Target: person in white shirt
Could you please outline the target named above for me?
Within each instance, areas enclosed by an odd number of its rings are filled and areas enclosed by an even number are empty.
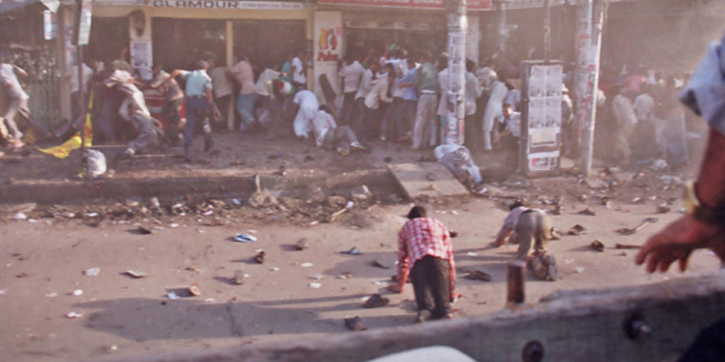
[[[307,83],[306,75],[307,71],[305,52],[301,50],[297,54],[297,55],[292,61],[292,78],[293,84],[296,90],[302,90],[306,89]]]
[[[249,59],[245,54],[240,54],[239,59],[241,60],[233,67],[232,72],[235,78],[240,85],[240,93],[236,104],[236,108],[241,118],[240,129],[243,132],[248,131],[256,121],[254,115],[254,107],[257,96],[254,80],[254,72]]]
[[[345,57],[344,62],[338,74],[343,82],[343,105],[340,114],[340,118],[345,124],[351,124],[355,97],[359,89],[362,76],[365,71],[364,67],[359,62],[348,55]]]
[[[625,164],[630,164],[632,152],[629,145],[629,141],[636,127],[638,121],[633,106],[632,102],[628,96],[628,92],[625,87],[615,97],[612,102],[612,109],[614,118],[616,122],[616,136],[614,144],[614,157],[616,161],[621,161]]]
[[[488,151],[492,151],[492,133],[494,126],[494,122],[502,116],[502,109],[504,100],[508,92],[508,90],[506,86],[504,77],[500,80],[495,81],[491,87],[491,93],[483,117],[483,126],[484,150]]]
[[[494,142],[502,151],[505,157],[503,174],[508,175],[512,174],[518,169],[519,161],[519,142],[521,131],[521,113],[513,111],[513,106],[507,103],[504,103],[502,111],[502,116],[505,126],[504,130],[495,137]]]
[[[461,183],[468,187],[472,187],[483,182],[479,167],[474,163],[469,150],[464,146],[456,144],[445,144],[435,147],[434,154],[439,163],[443,164]]]
[[[370,91],[372,90],[373,84],[372,82],[375,75],[380,68],[378,64],[373,62],[369,66],[362,74],[360,84],[357,92],[355,96],[355,109],[356,111],[352,121],[350,123],[357,133],[360,135],[364,128],[364,121],[366,112],[365,99]]]
[[[448,57],[444,55],[441,55],[438,61],[438,69],[440,70],[437,77],[439,86],[440,94],[437,110],[437,114],[439,118],[440,131],[439,136],[439,144],[443,144],[446,142],[447,126],[447,108],[450,96],[449,81],[450,73],[448,69]]]
[[[214,102],[219,110],[223,122],[226,123],[228,119],[229,111],[229,106],[232,100],[233,94],[233,75],[230,68],[222,63],[216,65],[216,61],[209,62],[213,69],[208,74],[211,79],[212,79]]]
[[[82,110],[79,98],[80,96],[78,82],[78,65],[71,65],[68,73],[69,77],[69,82],[71,94],[71,116],[74,121],[81,116]],[[83,67],[83,88],[86,100],[88,98],[88,83],[94,72],[93,69],[88,66],[84,62]]]
[[[385,65],[385,75],[378,78],[373,81],[373,88],[367,95],[364,102],[366,110],[362,133],[364,139],[374,139],[380,132],[380,123],[385,110],[388,104],[392,102],[391,92],[391,86],[394,82],[394,76],[395,72],[391,64]]]
[[[259,105],[258,112],[268,112],[268,116],[275,118],[274,114],[276,110],[276,107],[272,107],[272,102],[275,97],[273,88],[275,83],[280,77],[281,73],[272,69],[265,69],[260,75],[255,86],[255,88],[258,98]],[[266,122],[261,121],[267,117],[258,117],[259,122],[264,126],[267,126]]]
[[[22,69],[14,65],[3,62],[2,57],[0,57],[0,91],[6,95],[8,104],[4,114],[0,114],[0,122],[4,121],[7,125],[11,134],[11,146],[15,148],[20,148],[24,145],[21,140],[23,136],[22,132],[19,130],[15,121],[15,116],[19,114],[23,118],[30,119],[30,112],[28,106],[28,102],[29,96],[22,88],[15,73],[17,72],[23,76],[27,76],[27,73]]]
[[[400,64],[395,67],[395,79],[392,85],[392,102],[388,107],[383,117],[381,129],[381,140],[384,141],[388,140],[395,141],[401,139],[406,136],[408,128],[405,122],[405,104],[404,99],[405,89],[399,86],[404,74],[403,68]]]
[[[364,148],[359,142],[351,127],[344,125],[338,126],[333,117],[325,105],[320,106],[317,114],[313,121],[313,130],[317,147],[320,148],[336,150],[343,156],[348,154],[351,149],[356,150],[363,150]]]
[[[293,126],[294,132],[297,137],[305,140],[309,140],[309,133],[312,128],[312,123],[319,109],[319,103],[314,93],[307,90],[298,91],[293,100],[293,103],[299,107],[295,118],[293,122]]]
[[[480,134],[481,126],[476,127],[477,120],[476,116],[478,99],[482,94],[482,88],[474,74],[475,64],[472,60],[467,60],[466,64],[467,70],[465,88],[466,86],[465,103],[465,110],[466,114],[465,119],[465,141],[467,145],[476,146],[481,140]]]

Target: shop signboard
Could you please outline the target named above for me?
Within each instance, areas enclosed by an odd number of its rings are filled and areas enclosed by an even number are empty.
[[[57,13],[50,10],[44,10],[43,14],[44,26],[44,39],[49,40],[54,39],[58,37],[58,26]]]
[[[524,74],[522,92],[524,96],[523,103],[521,131],[521,146],[522,160],[526,165],[523,171],[527,174],[549,174],[558,170],[561,144],[562,98],[562,88],[563,68],[560,62],[544,62],[526,61],[522,63]]]
[[[200,9],[227,9],[234,10],[238,9],[253,10],[294,10],[305,9],[306,4],[299,2],[267,1],[249,1],[227,0],[151,0],[147,2],[150,6],[160,8],[177,8]]]
[[[377,7],[389,7],[415,9],[423,9],[440,10],[444,9],[444,0],[318,0],[317,4],[342,5],[351,5]],[[492,0],[467,0],[466,5],[468,10],[492,10]]]
[[[87,45],[89,41],[91,25],[92,15],[92,0],[76,0],[76,6],[80,5],[80,14],[76,15],[77,22],[76,25],[76,32],[75,45]]]
[[[341,94],[340,83],[338,72],[338,66],[343,54],[342,13],[338,11],[319,11],[314,13],[314,32],[312,58],[313,62],[314,86],[315,92],[322,103],[329,103],[331,100],[328,84],[337,95]]]

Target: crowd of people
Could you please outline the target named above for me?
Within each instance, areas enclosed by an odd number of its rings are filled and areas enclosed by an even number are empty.
[[[304,51],[290,53],[284,64],[268,67],[255,64],[244,54],[237,54],[235,64],[228,66],[212,53],[205,53],[191,70],[164,70],[161,64],[153,66],[152,79],[143,81],[122,54],[116,59],[84,66],[84,88],[96,97],[92,114],[97,141],[113,144],[125,140],[130,141],[122,157],[132,157],[164,144],[183,147],[185,160],[192,160],[194,134],[204,134],[203,152],[213,152],[213,130],[226,129],[226,120],[233,117],[235,128],[242,132],[288,128],[298,139],[314,141],[315,146],[345,154],[370,147],[374,141],[406,144],[413,150],[431,152],[464,183],[474,188],[482,182],[480,171],[473,162],[474,154],[489,153],[498,158],[501,175],[512,175],[518,168],[522,117],[521,68],[497,53],[478,64],[466,61],[465,92],[465,145],[444,147],[447,123],[448,63],[446,53],[434,54],[429,51],[410,51],[401,45],[387,44],[384,48],[351,49],[339,63],[340,94],[322,97],[307,89],[308,60]],[[622,165],[650,163],[675,168],[687,164],[689,157],[688,137],[696,137],[689,130],[688,115],[674,99],[687,78],[683,75],[663,76],[661,72],[626,66],[619,70],[602,72],[597,97],[597,124],[597,144],[615,144],[595,156]],[[13,121],[16,114],[27,115],[27,97],[14,75],[19,71],[9,64],[1,64],[2,87],[12,100],[1,130],[12,147],[22,147],[22,134]],[[565,66],[562,88],[560,147],[562,155],[576,158],[578,151],[578,127],[569,89],[575,89],[574,66]],[[77,66],[69,70],[74,119],[80,118]],[[164,97],[161,114],[150,114],[144,90],[155,89]]]

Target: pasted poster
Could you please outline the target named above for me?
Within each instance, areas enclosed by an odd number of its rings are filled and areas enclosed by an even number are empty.
[[[527,150],[528,170],[538,172],[551,171],[558,167],[560,154],[561,138],[561,122],[562,116],[561,112],[562,96],[562,66],[558,64],[554,65],[542,65],[532,65],[529,74],[527,91],[528,95],[528,141]]]
[[[132,41],[130,53],[131,57],[131,64],[132,68],[138,71],[142,79],[149,80],[152,78],[152,66],[153,62],[152,43],[149,41]]]
[[[340,99],[343,97],[337,97],[341,91],[341,86],[338,74],[338,70],[339,62],[343,54],[342,13],[337,11],[319,11],[314,13],[314,34],[312,54],[313,59],[314,88],[319,100],[321,104],[326,104],[336,110],[336,99]]]

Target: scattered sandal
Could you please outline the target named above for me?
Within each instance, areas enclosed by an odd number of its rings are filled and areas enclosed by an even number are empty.
[[[367,329],[366,325],[364,324],[362,320],[359,316],[356,316],[352,318],[348,318],[344,319],[345,325],[350,329],[354,331],[362,331]]]
[[[370,297],[363,303],[363,307],[366,308],[375,308],[384,306],[388,304],[389,303],[389,299],[381,296],[382,295],[375,293],[377,294],[374,294]]]

